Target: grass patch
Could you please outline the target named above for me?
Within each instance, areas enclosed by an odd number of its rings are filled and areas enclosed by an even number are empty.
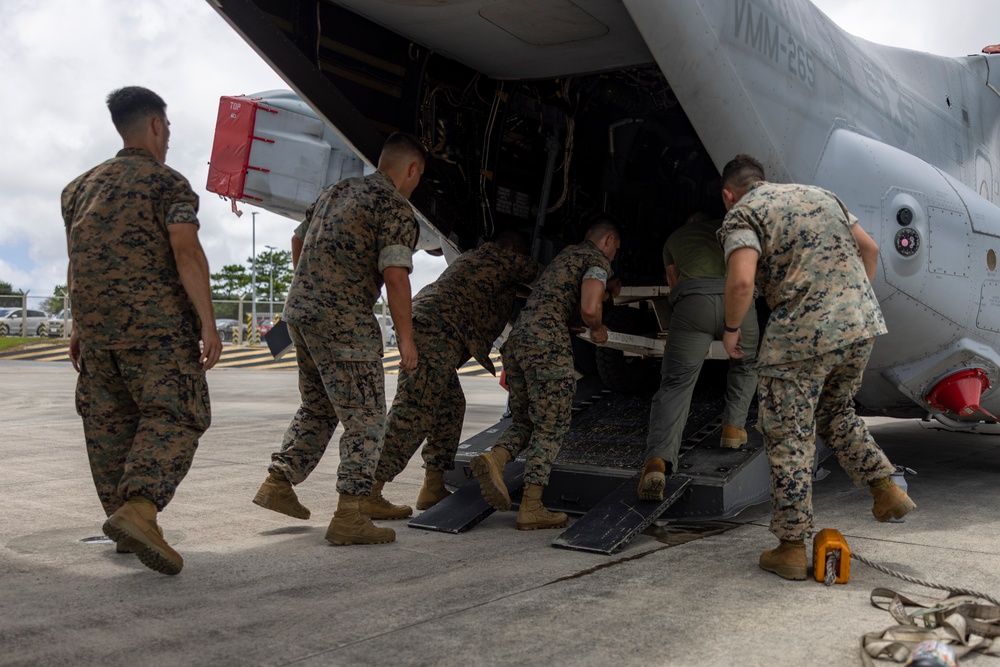
[[[0,337],[0,351],[3,351],[20,346],[27,343],[32,339],[19,337]]]
[[[44,345],[61,344],[68,345],[70,339],[35,337],[30,338],[22,337],[11,337],[0,337],[0,352],[10,351],[20,347],[29,348]]]

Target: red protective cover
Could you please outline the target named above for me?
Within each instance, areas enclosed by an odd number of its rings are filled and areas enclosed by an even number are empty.
[[[245,97],[233,96],[222,96],[220,102],[206,188],[210,191],[229,198],[235,202],[243,197],[258,102]]]

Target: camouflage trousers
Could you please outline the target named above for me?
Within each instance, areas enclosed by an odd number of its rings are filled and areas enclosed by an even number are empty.
[[[457,369],[468,356],[466,346],[450,327],[414,319],[414,340],[419,352],[419,363],[413,371],[399,370],[397,389],[387,419],[384,444],[376,473],[376,480],[390,481],[401,472],[426,438],[422,453],[425,468],[440,471],[452,470],[461,435],[466,405],[464,393],[460,384]]]
[[[199,346],[194,341],[187,349],[132,349],[122,350],[82,348],[81,367],[76,390],[76,408],[83,421],[88,457],[97,493],[107,515],[111,515],[130,498],[140,496],[151,501],[163,511],[190,468],[199,438],[209,427],[211,420],[209,396],[204,373],[198,360]]]
[[[779,539],[794,540],[809,538],[813,531],[812,486],[816,436],[821,437],[857,486],[862,487],[893,472],[893,466],[871,436],[864,422],[854,411],[854,397],[861,384],[862,374],[872,349],[873,339],[864,339],[816,357],[786,364],[761,367],[758,391],[760,422],[771,470],[771,494],[774,513],[770,529]]]
[[[509,340],[503,349],[503,362],[510,394],[511,425],[495,445],[507,449],[512,460],[525,451],[526,462],[524,483],[547,486],[552,464],[570,427],[573,398],[576,384],[572,364],[557,363],[557,356],[550,352],[520,345]],[[558,355],[560,361],[565,355]]]
[[[369,496],[382,447],[385,424],[384,370],[381,361],[346,361],[334,359],[328,340],[308,330],[289,324],[288,329],[296,348],[301,404],[284,435],[280,450],[272,454],[269,470],[283,472],[292,484],[302,483],[318,465],[338,425],[342,423],[345,428],[340,440],[340,461],[338,467],[336,489],[339,493]]]
[[[712,342],[722,337],[725,324],[723,294],[695,294],[681,295],[674,304],[661,369],[661,382],[651,404],[646,453],[644,459],[661,458],[671,465],[671,470],[678,471],[678,457],[696,383]],[[754,369],[759,332],[755,307],[751,306],[741,325],[742,346],[745,352],[745,358],[730,360],[725,395],[724,424],[745,428],[748,412],[756,387],[757,375]]]

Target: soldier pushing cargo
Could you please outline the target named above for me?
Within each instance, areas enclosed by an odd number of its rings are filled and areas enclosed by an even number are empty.
[[[591,340],[598,344],[606,342],[608,331],[602,322],[602,301],[618,294],[621,281],[611,280],[611,263],[620,245],[620,232],[610,220],[602,219],[590,226],[582,243],[567,248],[559,253],[541,275],[502,350],[510,397],[513,423],[490,451],[472,459],[471,467],[479,482],[484,497],[494,508],[504,511],[510,509],[511,501],[503,479],[503,466],[526,450],[525,485],[516,523],[518,529],[561,528],[567,524],[567,514],[549,512],[542,504],[541,497],[549,478],[552,464],[569,429],[575,385],[570,326],[579,312],[585,324],[591,328]]]
[[[184,560],[164,539],[157,518],[190,468],[199,438],[210,425],[210,406],[205,374],[218,360],[222,350],[211,301],[208,264],[198,238],[198,200],[186,178],[164,164],[170,135],[165,102],[155,93],[142,87],[126,87],[113,92],[106,98],[112,120],[125,145],[116,156],[75,179],[62,192],[62,212],[66,227],[69,257],[68,283],[74,313],[69,355],[79,374],[75,404],[83,422],[91,469],[98,495],[108,517],[102,530],[117,543],[117,552],[134,552],[147,567],[166,574],[179,574]]]
[[[530,245],[525,235],[511,229],[498,234],[497,238],[463,254],[453,261],[435,282],[422,289],[413,300],[414,339],[420,352],[420,363],[415,370],[402,369],[399,373],[396,392],[388,417],[384,444],[371,497],[362,502],[362,511],[375,519],[400,519],[412,515],[411,507],[392,505],[380,495],[381,487],[400,473],[426,437],[422,453],[426,475],[415,504],[418,510],[428,509],[449,495],[444,483],[444,473],[453,469],[463,424],[466,402],[457,371],[471,356],[495,376],[495,370],[488,353],[510,318],[518,284],[530,284],[539,272],[538,264],[529,257]]]
[[[343,422],[337,483],[338,505],[325,539],[336,545],[386,543],[396,539],[393,529],[376,527],[360,510],[362,501],[371,494],[382,445],[386,420],[382,340],[373,310],[384,281],[398,340],[401,370],[414,370],[418,361],[412,330],[409,274],[419,229],[408,201],[423,172],[427,152],[415,136],[398,132],[385,140],[377,171],[367,176],[346,179],[323,190],[295,234],[302,242],[283,315],[296,348],[301,404],[269,466],[269,475],[252,501],[260,506],[305,520],[311,512],[299,503],[291,485],[303,482],[318,464],[338,424]]]
[[[716,236],[722,219],[711,219],[699,210],[667,238],[663,253],[672,311],[666,345],[662,361],[660,386],[652,400],[644,466],[637,491],[640,498],[647,500],[662,500],[667,475],[677,471],[679,450],[697,379],[713,341],[722,337],[725,325],[723,296],[726,271],[725,260]],[[745,428],[748,411],[756,388],[757,377],[753,367],[758,337],[757,316],[752,301],[740,325],[746,350],[744,358],[731,360],[726,384],[721,446],[737,449],[748,441]]]
[[[760,554],[759,566],[786,579],[806,579],[807,561],[804,541],[813,531],[811,488],[816,435],[820,435],[858,487],[869,486],[874,500],[872,513],[879,522],[902,517],[916,505],[890,478],[893,467],[855,412],[854,400],[876,336],[887,331],[872,285],[879,247],[835,195],[814,186],[766,183],[762,165],[749,155],[739,155],[727,164],[722,175],[723,199],[728,212],[718,236],[724,248],[728,271],[725,293],[726,332],[722,340],[731,358],[743,358],[739,329],[753,297],[755,280],[771,311],[758,356],[760,424],[771,469],[773,516],[770,529],[781,545]]]

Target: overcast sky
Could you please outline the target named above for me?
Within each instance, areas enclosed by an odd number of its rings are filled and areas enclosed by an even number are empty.
[[[65,283],[67,259],[59,199],[62,188],[79,174],[111,156],[122,146],[111,124],[104,101],[107,92],[125,85],[143,85],[156,91],[167,101],[172,134],[167,163],[188,177],[201,199],[201,238],[213,272],[225,264],[242,263],[251,253],[251,215],[236,218],[227,203],[204,189],[219,97],[287,87],[203,0],[1,0],[0,5],[0,89],[8,91],[0,107],[0,126],[4,133],[0,165],[0,279],[38,296],[51,294],[55,285]],[[985,45],[1000,43],[1000,3],[996,0],[822,0],[816,4],[848,31],[873,41],[951,56],[976,53]],[[286,250],[295,222],[263,210],[256,218],[256,247],[259,253],[267,244]],[[443,261],[418,252],[413,280],[415,291],[442,271]]]

